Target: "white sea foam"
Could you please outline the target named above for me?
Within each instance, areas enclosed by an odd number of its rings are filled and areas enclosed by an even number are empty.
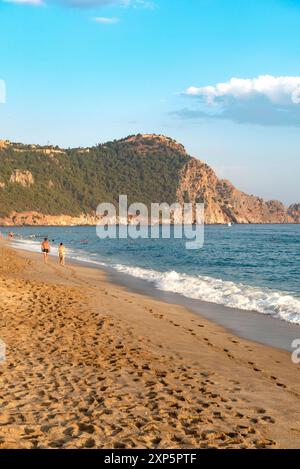
[[[25,250],[30,252],[41,253],[41,241],[31,240],[18,238],[10,242],[10,246],[17,249]],[[52,245],[51,247],[50,256],[57,256],[58,254],[58,246]],[[70,257],[74,257],[75,255],[75,251],[71,252],[72,251],[69,251],[70,255]]]
[[[114,264],[110,266],[119,272],[148,281],[152,282],[157,289],[167,292],[177,293],[188,298],[223,305],[227,307],[257,312],[269,315],[287,322],[300,325],[300,298],[288,292],[259,287],[256,287],[215,278],[198,275],[190,275],[179,273],[175,271],[163,272],[137,267],[120,264]],[[104,267],[109,265],[99,259],[95,259],[94,255],[83,250],[77,250],[68,250],[69,257],[75,260],[92,264]],[[35,241],[22,239],[23,240],[17,240],[12,243],[14,247],[37,252],[40,251],[40,243]]]
[[[294,324],[300,324],[300,299],[287,292],[255,287],[205,276],[193,276],[170,271],[165,273],[136,267],[130,267],[119,264],[114,266],[115,269],[131,276],[153,282],[156,288],[163,291],[177,293],[190,298],[222,305],[232,308],[237,308],[245,310],[254,311],[281,319]]]
[[[100,260],[94,259],[94,257],[97,257],[97,254],[89,253],[83,250],[73,249],[68,248],[67,251],[68,258],[72,259],[76,261],[96,265],[100,267],[107,267],[108,264]],[[10,242],[10,245],[14,248],[28,251],[32,252],[36,252],[41,253],[41,243],[40,241],[24,239],[22,238],[17,238]],[[50,253],[51,256],[57,256],[58,252],[58,246],[52,245]]]
[[[13,247],[19,249],[23,249],[32,252],[36,252],[40,251],[40,243],[39,243],[36,241],[34,241],[26,239],[18,239],[11,241],[10,244]]]

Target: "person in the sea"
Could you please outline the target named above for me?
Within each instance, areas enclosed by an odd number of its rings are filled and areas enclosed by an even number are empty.
[[[59,250],[58,248],[59,256],[59,262],[61,266],[65,266],[65,247],[63,243],[60,243]]]
[[[41,249],[43,254],[45,264],[49,263],[48,262],[48,258],[51,248],[50,249],[50,244],[48,238],[44,238],[44,240],[41,245]]]
[[[11,239],[13,239],[14,235],[12,232],[9,232],[8,234],[8,238]]]

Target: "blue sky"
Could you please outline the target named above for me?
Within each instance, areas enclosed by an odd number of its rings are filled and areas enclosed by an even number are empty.
[[[164,133],[182,142],[190,153],[204,160],[214,168],[219,176],[229,179],[241,189],[268,199],[277,198],[289,203],[300,201],[299,181],[300,167],[300,0],[63,0],[0,0],[0,77],[6,84],[6,102],[0,105],[0,137],[15,141],[58,144],[64,146],[85,146],[135,133]]]

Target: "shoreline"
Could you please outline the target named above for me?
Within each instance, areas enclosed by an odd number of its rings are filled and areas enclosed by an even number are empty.
[[[57,228],[80,227],[97,227],[99,223],[90,223],[80,224],[76,223],[70,224],[34,224],[36,223],[30,224],[23,223],[17,224],[3,224],[3,220],[0,224],[0,229],[19,228]],[[289,226],[300,225],[300,222],[272,222],[268,223],[264,222],[259,223],[247,222],[232,222],[232,227],[237,226],[241,227],[242,226],[281,226]],[[228,221],[223,223],[204,223],[204,227],[224,227],[228,226]],[[118,227],[131,226],[129,225],[116,223],[111,225]],[[155,226],[163,227],[165,225],[161,223],[157,223]],[[177,226],[171,223],[170,227],[171,226]],[[151,224],[146,225],[151,227]]]
[[[117,285],[127,288],[129,292],[138,293],[148,297],[160,300],[170,305],[181,306],[207,320],[226,329],[230,333],[236,335],[240,338],[256,342],[263,345],[287,351],[293,353],[292,342],[296,339],[300,339],[300,325],[291,323],[272,316],[254,311],[245,310],[237,308],[231,308],[220,304],[193,299],[174,292],[168,292],[158,289],[149,281],[135,277],[127,273],[119,272],[108,265],[97,265],[88,261],[69,258],[67,262],[71,265],[79,265],[105,272],[109,281]],[[39,256],[37,252],[25,249],[24,247],[16,247],[17,250],[25,253],[29,252]]]
[[[45,266],[39,254],[34,255],[8,248],[0,243],[1,256],[0,275],[0,299],[2,307],[1,338],[7,343],[7,361],[0,365],[1,378],[5,383],[0,420],[0,448],[82,448],[86,447],[127,448],[264,448],[268,447],[295,448],[299,445],[300,432],[299,391],[299,366],[293,364],[289,353],[238,338],[227,330],[177,305],[171,305],[154,298],[131,292],[121,286],[111,283],[105,272],[80,265],[68,265],[64,270],[51,257],[49,265]]]

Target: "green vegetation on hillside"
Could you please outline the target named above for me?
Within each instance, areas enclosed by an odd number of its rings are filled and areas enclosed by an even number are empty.
[[[11,144],[0,150],[0,217],[6,216],[13,212],[36,211],[44,214],[53,215],[62,214],[76,216],[82,213],[89,214],[94,212],[98,204],[102,202],[112,202],[116,204],[120,194],[127,194],[129,203],[138,201],[148,205],[152,202],[165,202],[172,203],[176,201],[176,191],[179,179],[180,170],[189,158],[179,145],[168,139],[169,145],[157,137],[145,139],[141,136],[137,138],[111,142],[88,149],[72,149],[60,151],[57,147],[52,149],[38,147]],[[9,181],[15,170],[30,171],[34,180],[34,184],[24,187],[19,183]]]

